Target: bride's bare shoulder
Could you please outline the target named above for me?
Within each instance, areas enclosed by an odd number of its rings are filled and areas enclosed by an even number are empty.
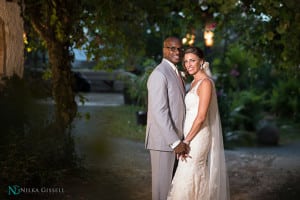
[[[206,78],[202,80],[200,85],[199,88],[201,87],[202,88],[206,87],[211,88],[212,86],[212,80],[208,78]]]

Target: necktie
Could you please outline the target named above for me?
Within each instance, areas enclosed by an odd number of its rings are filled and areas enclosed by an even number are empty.
[[[183,88],[184,88],[184,83],[180,74],[177,68],[176,68],[175,72],[176,72],[178,78]]]

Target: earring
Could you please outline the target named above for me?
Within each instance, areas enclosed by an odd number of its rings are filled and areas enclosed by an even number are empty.
[[[200,69],[204,70],[206,68],[205,65],[205,61],[204,59],[201,65]]]
[[[204,68],[204,61],[201,65],[200,63],[200,69],[203,70]]]

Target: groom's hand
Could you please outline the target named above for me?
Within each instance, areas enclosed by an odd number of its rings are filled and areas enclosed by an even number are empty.
[[[174,149],[175,153],[178,154],[188,153],[189,151],[189,146],[185,143],[181,141]]]

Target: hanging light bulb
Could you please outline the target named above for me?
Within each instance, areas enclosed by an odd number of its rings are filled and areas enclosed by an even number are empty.
[[[214,33],[213,32],[209,30],[205,30],[204,33],[205,45],[209,47],[213,46],[214,40],[213,42]]]

